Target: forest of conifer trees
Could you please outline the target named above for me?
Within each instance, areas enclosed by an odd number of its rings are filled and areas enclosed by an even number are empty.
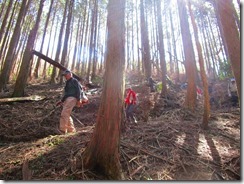
[[[130,152],[126,148],[131,148],[141,150],[140,154],[146,154],[143,159],[151,156],[150,164],[157,159],[167,162],[168,166],[176,162],[182,166],[184,172],[178,170],[179,175],[157,175],[159,180],[185,179],[183,173],[189,174],[187,179],[194,180],[195,174],[191,177],[183,160],[175,157],[176,151],[167,148],[173,154],[173,159],[167,159],[169,155],[163,152],[158,153],[168,142],[163,145],[159,130],[153,128],[157,141],[151,145],[154,135],[149,133],[155,122],[166,134],[169,129],[174,132],[172,138],[174,146],[177,142],[177,136],[181,137],[180,131],[184,132],[186,148],[178,146],[186,152],[191,152],[194,156],[201,154],[190,148],[191,142],[185,125],[177,127],[177,123],[181,122],[176,116],[181,116],[185,124],[190,119],[194,138],[192,139],[195,150],[199,138],[204,137],[211,152],[214,166],[208,167],[215,175],[225,180],[240,179],[240,167],[236,165],[228,169],[225,164],[234,163],[233,159],[240,159],[240,148],[237,143],[240,131],[241,81],[241,49],[240,45],[241,25],[240,0],[69,0],[1,0],[0,7],[0,98],[9,98],[0,102],[0,108],[13,115],[13,119],[7,119],[4,113],[0,117],[0,130],[9,130],[6,135],[0,134],[0,138],[7,142],[0,149],[0,153],[10,148],[7,141],[17,141],[41,138],[51,135],[57,135],[55,120],[58,116],[57,107],[45,106],[61,96],[60,89],[65,82],[61,74],[64,69],[69,69],[86,86],[95,86],[101,88],[100,92],[93,96],[91,91],[87,91],[90,95],[90,102],[84,110],[89,114],[94,113],[90,119],[82,119],[90,123],[85,124],[80,122],[81,117],[75,119],[79,124],[81,133],[85,125],[93,130],[89,135],[78,134],[87,141],[76,142],[81,149],[77,148],[72,154],[78,160],[74,166],[73,161],[70,167],[72,177],[84,180],[91,178],[100,179],[99,173],[107,179],[124,180],[131,179],[139,180],[156,179],[155,173],[146,173],[149,169],[143,161],[132,161],[138,157],[131,157]],[[26,110],[35,114],[30,120],[39,122],[38,126],[30,128],[28,124],[16,135],[16,129],[11,130],[10,122],[16,120],[16,127],[22,127],[22,123],[28,122],[27,113],[24,121],[20,116],[14,114],[20,102],[29,103],[24,97],[41,93],[49,94],[53,97],[42,97],[40,101],[43,117],[37,117],[39,112],[33,103],[33,109]],[[128,131],[128,125],[124,123],[124,104],[125,88],[131,84],[138,94],[140,103],[136,112],[143,127],[139,132],[134,126]],[[228,140],[234,141],[234,151],[230,155],[231,161],[216,151],[221,141],[212,140],[212,131],[222,129],[213,123],[217,119],[227,127],[228,117],[233,129],[230,134],[237,135],[233,140],[228,133]],[[229,106],[230,100],[227,95],[227,85],[231,78],[235,78],[237,91],[238,107]],[[32,174],[29,173],[29,159],[25,156],[21,163],[22,179],[31,179],[35,173],[32,167]],[[154,93],[149,93],[146,83],[150,77],[156,79],[158,90]],[[133,130],[139,145],[146,143],[145,148],[128,143],[126,135],[133,141]],[[8,175],[5,179],[20,179],[20,172],[9,170],[17,176]],[[172,123],[171,127],[165,126],[161,127],[163,123],[169,122],[169,117],[164,116],[169,113]],[[84,168],[97,171],[98,175],[85,172]],[[33,159],[33,167],[39,165],[39,160]],[[214,84],[214,93],[210,93],[209,87]],[[200,176],[195,179],[209,179],[209,176]],[[184,91],[180,86],[186,83],[188,88]],[[148,143],[154,149],[158,146],[157,151],[151,152]],[[57,178],[62,179],[67,175],[58,174]],[[0,176],[4,177],[1,170],[5,166],[0,166]],[[146,134],[153,137],[150,141],[146,138]],[[207,162],[205,157],[201,157],[200,161]],[[18,97],[14,103],[9,99]],[[199,98],[198,89],[202,91]],[[136,176],[138,172],[142,172],[140,176]],[[229,111],[230,115],[223,115]],[[42,130],[36,134],[38,128]],[[78,173],[82,169],[82,176]],[[46,179],[42,171],[41,176]],[[159,116],[165,119],[158,120]],[[50,178],[55,180],[55,175]],[[201,134],[195,134],[198,130]],[[143,136],[138,135],[143,132]]]

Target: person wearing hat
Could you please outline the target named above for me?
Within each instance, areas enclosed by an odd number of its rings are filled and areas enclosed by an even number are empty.
[[[234,78],[231,78],[231,79],[228,85],[228,94],[230,98],[231,96],[232,105],[235,106],[236,106],[238,102],[237,89],[236,83]]]
[[[59,130],[63,133],[77,132],[74,126],[72,116],[71,118],[71,113],[74,107],[76,106],[80,107],[82,103],[81,100],[82,91],[80,87],[78,86],[80,85],[77,79],[73,78],[71,71],[67,70],[65,70],[62,74],[62,76],[64,76],[66,80],[66,83],[64,89],[64,95],[61,100],[61,101],[58,102],[57,105],[62,105],[63,107],[60,118]]]
[[[126,89],[126,96],[125,100],[126,110],[125,109],[126,117],[127,121],[133,120],[132,121],[135,123],[137,123],[137,121],[134,115],[134,111],[137,99],[136,94],[132,89],[131,86],[128,86]]]

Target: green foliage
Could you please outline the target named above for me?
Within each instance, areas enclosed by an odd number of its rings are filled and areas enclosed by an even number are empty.
[[[232,72],[230,64],[230,62],[226,61],[222,62],[220,62],[219,65],[219,79],[222,80],[226,78],[228,78],[232,77]]]
[[[51,66],[49,66],[47,70],[47,76],[51,76],[52,72],[53,72],[53,67]]]
[[[63,143],[64,141],[65,140],[58,138],[60,137],[54,137],[54,139],[51,139],[47,141],[48,146],[55,146]]]
[[[156,88],[158,92],[162,90],[162,82],[160,82],[156,84]]]

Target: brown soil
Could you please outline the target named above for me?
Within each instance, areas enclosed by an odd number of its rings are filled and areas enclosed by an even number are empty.
[[[198,102],[196,112],[191,112],[183,109],[184,91],[171,87],[168,99],[160,98],[159,93],[149,93],[149,89],[143,84],[133,86],[139,97],[139,103],[136,112],[138,124],[127,123],[122,134],[120,151],[122,168],[126,180],[240,180],[240,108],[232,106],[227,102],[212,106],[208,130],[203,130],[201,126],[203,107],[201,98]],[[76,108],[72,113],[77,132],[72,134],[64,135],[60,134],[58,130],[59,117],[62,109],[54,105],[61,99],[63,86],[59,85],[50,85],[46,83],[37,83],[28,86],[26,90],[27,95],[38,95],[45,96],[45,100],[2,103],[0,105],[0,180],[20,180],[24,179],[39,180],[100,180],[105,178],[93,172],[76,165],[80,165],[82,154],[92,134],[100,101],[100,93],[89,94],[90,103],[81,108]],[[10,87],[10,91],[0,97],[8,97],[12,92]]]

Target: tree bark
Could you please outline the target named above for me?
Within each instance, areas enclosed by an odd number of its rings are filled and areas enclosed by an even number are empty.
[[[14,88],[13,97],[17,97],[24,96],[24,90],[27,83],[27,80],[30,69],[30,61],[32,57],[31,50],[33,49],[40,21],[43,8],[45,0],[41,0],[40,3],[35,24],[33,28],[30,32],[27,43],[24,53],[20,69],[20,71],[16,80],[15,86]]]
[[[64,26],[66,18],[68,3],[70,1],[66,1],[65,3],[65,7],[63,16],[62,21],[60,28],[59,36],[58,41],[56,53],[55,57],[55,61],[59,62],[59,59],[62,46],[62,40],[64,28]],[[57,82],[56,77],[57,71],[56,73],[56,68],[54,67],[52,72],[51,77],[50,83],[55,83]]]
[[[98,55],[98,49],[97,45],[98,39],[97,41],[98,27],[98,4],[97,0],[95,0],[94,4],[95,8],[94,6],[95,11],[94,13],[95,17],[94,24],[94,36],[93,40],[94,39],[93,43],[94,47],[93,54],[93,65],[92,69],[91,80],[94,80],[96,76],[97,72]]]
[[[241,64],[240,52],[241,54],[240,45],[240,39],[237,26],[236,26],[233,9],[232,8],[232,0],[227,0],[223,1],[215,0],[215,5],[216,11],[220,16],[218,17],[222,26],[223,27],[219,28],[223,30],[224,38],[225,43],[226,43],[228,54],[230,61],[234,77],[235,77],[238,91],[237,90],[240,103],[241,89],[241,67],[240,62]]]
[[[95,28],[96,24],[95,26],[95,9],[94,11],[95,7],[95,2],[94,2],[92,10],[92,15],[91,22],[92,20],[90,30],[91,30],[90,35],[91,33],[90,37],[89,50],[89,57],[88,64],[87,75],[86,80],[90,82],[91,80],[91,71],[93,63],[92,64],[92,59],[94,56],[94,52],[93,52],[95,48],[95,39],[94,41]]]
[[[108,4],[108,14],[107,25],[108,29],[107,46],[108,47],[106,59],[106,65],[104,79],[105,83],[104,83],[102,95],[101,99],[102,99],[99,109],[98,116],[93,135],[90,142],[83,155],[84,163],[87,168],[91,168],[105,175],[107,179],[119,180],[123,179],[119,155],[120,135],[120,131],[122,116],[124,89],[125,52],[125,25],[124,21],[125,13],[125,0],[110,0]]]
[[[195,19],[192,12],[191,7],[190,1],[188,0],[188,7],[192,23],[194,32],[195,39],[198,55],[199,59],[200,71],[203,87],[204,99],[204,108],[203,119],[202,124],[204,129],[206,129],[208,128],[208,124],[210,113],[210,102],[208,88],[208,83],[207,76],[205,71],[204,62],[202,51],[202,48],[199,39],[198,33],[198,29],[196,24]]]
[[[51,0],[49,9],[46,20],[44,29],[42,39],[41,47],[40,52],[43,52],[43,47],[45,39],[46,34],[47,30],[46,32],[48,26],[49,20],[53,5],[54,0]],[[36,63],[36,65],[34,71],[34,77],[37,79],[39,75],[40,59],[39,57]]]
[[[174,56],[175,69],[174,72],[176,72],[176,76],[175,83],[179,83],[180,82],[179,75],[179,67],[177,54],[176,49],[177,51],[176,46],[176,41],[175,36],[173,23],[172,12],[172,8],[170,7],[169,11],[170,23],[172,38],[172,44]]]
[[[52,55],[52,52],[54,47],[53,45],[52,48],[50,48],[51,44],[52,35],[53,34],[49,35],[48,42],[48,46],[46,52],[47,57],[48,55]],[[57,11],[57,6],[54,6],[53,9],[53,15],[51,23],[52,23],[51,26],[50,32],[52,33],[53,31],[54,26],[55,22],[55,19]],[[47,64],[45,61],[42,73],[43,78],[46,79],[47,73]],[[55,37],[56,39],[57,25],[54,31],[54,40],[56,40]],[[51,54],[49,54],[50,52]]]
[[[12,69],[13,62],[14,52],[19,39],[20,33],[20,28],[22,24],[24,17],[25,14],[27,10],[27,0],[23,0],[21,6],[19,13],[14,30],[9,46],[7,55],[3,66],[3,70],[1,71],[0,80],[0,92],[2,89],[6,89],[9,78],[11,67]]]
[[[0,44],[1,42],[0,55],[1,71],[3,67],[3,62],[5,54],[4,50],[6,50],[7,46],[7,42],[9,41],[7,41],[9,37],[6,35],[9,33],[11,26],[12,25],[14,21],[13,20],[14,15],[17,10],[17,3],[18,5],[17,1],[16,1],[12,10],[11,16],[10,16],[7,27],[5,33],[5,35],[3,39],[1,39]]]
[[[145,16],[144,1],[145,0],[141,0],[140,2],[141,18],[141,35],[142,53],[142,60],[144,65],[145,75],[147,79],[152,76],[151,75],[152,69],[150,58],[151,60],[149,44],[148,32],[148,28]]]
[[[161,6],[161,1],[157,1],[157,13],[158,21],[157,23],[158,27],[159,41],[158,39],[159,44],[158,49],[159,49],[160,57],[160,64],[162,72],[162,85],[161,96],[165,97],[167,94],[167,90],[166,79],[167,71],[166,67],[165,54],[164,44],[163,33],[162,23]]]
[[[9,1],[9,3],[4,17],[1,23],[0,34],[0,42],[1,44],[2,37],[4,33],[8,17],[9,17],[10,10],[13,4],[13,1]]]
[[[196,72],[195,63],[195,59],[192,41],[189,26],[188,17],[185,2],[185,0],[177,0],[179,16],[180,20],[180,24],[182,37],[184,53],[185,57],[185,66],[188,84],[187,92],[185,102],[186,107],[191,110],[193,111],[195,110],[196,102],[196,83],[195,85],[196,79]]]
[[[68,60],[68,43],[70,34],[70,30],[72,15],[73,8],[74,4],[74,0],[70,0],[69,5],[68,12],[68,16],[66,26],[64,41],[63,45],[63,49],[61,59],[61,64],[67,67],[68,69],[67,65],[68,66],[67,64]],[[60,75],[60,70],[59,72],[60,80],[60,84],[64,83],[63,82],[63,76]]]

